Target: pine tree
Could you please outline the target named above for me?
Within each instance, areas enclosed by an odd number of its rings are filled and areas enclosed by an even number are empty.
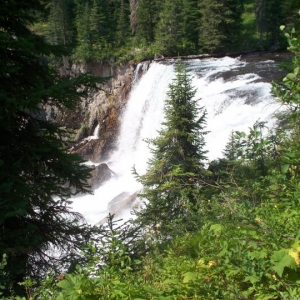
[[[76,52],[74,58],[79,59],[90,60],[94,58],[92,46],[92,33],[90,29],[91,27],[90,25],[91,5],[90,1],[86,0],[76,0],[75,24],[77,35],[77,47],[75,51]]]
[[[7,263],[0,279],[0,287],[4,286],[7,296],[13,290],[22,289],[17,283],[23,281],[25,276],[29,274],[33,276],[45,271],[50,265],[54,266],[60,260],[47,251],[54,248],[62,255],[73,255],[81,244],[85,243],[90,233],[84,225],[82,217],[77,213],[70,211],[68,207],[70,196],[79,193],[84,193],[89,190],[86,180],[89,175],[89,169],[81,164],[82,160],[78,156],[68,153],[66,149],[66,132],[43,118],[43,106],[54,105],[59,108],[73,108],[79,101],[81,96],[85,96],[88,90],[81,87],[91,85],[93,81],[87,74],[74,79],[60,77],[46,62],[47,55],[57,55],[57,47],[46,44],[42,37],[34,34],[29,29],[35,20],[33,10],[44,9],[38,0],[30,0],[20,2],[6,1],[1,5],[0,26],[0,129],[1,141],[0,154],[0,256],[7,254]]]
[[[164,54],[175,55],[182,54],[182,40],[184,36],[183,23],[183,5],[182,0],[166,0],[163,4],[161,12],[159,17],[160,19],[157,25],[156,30],[156,37],[155,37],[160,49]]]
[[[130,15],[129,4],[128,0],[119,0],[119,4],[117,5],[117,9],[115,10],[116,20],[117,20],[116,27],[116,31],[115,33],[116,39],[115,41],[116,45],[121,46],[125,45],[126,42],[130,32],[130,24],[129,17]]]
[[[231,131],[228,142],[227,143],[223,152],[225,159],[229,161],[234,161],[238,159],[239,158],[241,158],[242,154],[241,146],[240,141],[242,133],[238,132]]]
[[[200,13],[198,9],[196,9],[198,6],[198,0],[184,0],[183,3],[183,28],[184,32],[183,39],[183,48],[187,54],[193,54],[198,53],[199,48],[198,45],[199,33],[199,29]]]
[[[53,0],[49,5],[49,10],[48,23],[49,29],[47,35],[49,42],[56,45],[69,45],[73,43],[75,34],[73,26],[73,13],[72,15],[73,7],[73,1],[69,0]]]
[[[107,39],[108,33],[106,21],[106,16],[107,8],[106,1],[93,0],[90,12],[90,26],[91,38],[93,46],[99,48],[97,49],[102,49],[106,47],[107,45]]]
[[[241,17],[243,10],[243,0],[227,0],[223,1],[217,0],[202,0],[199,5],[201,14],[200,37],[200,42],[204,51],[215,52],[223,51],[225,49],[232,49],[232,47],[236,46],[241,29],[241,24],[242,20]]]
[[[256,14],[256,22],[260,40],[260,46],[262,49],[266,48],[276,50],[279,48],[280,40],[280,28],[279,30],[280,25],[285,24],[286,17],[284,13],[285,11],[284,9],[286,0],[255,0]]]
[[[206,132],[204,129],[205,125],[206,113],[203,108],[198,109],[198,102],[194,97],[196,92],[191,83],[191,79],[183,65],[178,65],[176,68],[176,77],[174,82],[169,86],[168,99],[165,106],[166,120],[163,124],[163,129],[159,131],[159,136],[155,139],[149,141],[153,157],[148,163],[148,169],[145,175],[139,176],[140,181],[144,187],[141,197],[146,200],[146,207],[138,213],[138,221],[160,234],[165,235],[170,234],[170,229],[174,230],[175,226],[181,223],[184,227],[183,219],[187,219],[197,208],[198,204],[199,191],[205,179],[206,173],[204,166],[206,152],[203,148],[205,144],[204,139]]]
[[[155,32],[155,28],[158,21],[158,14],[159,12],[158,1],[148,0],[140,0],[138,5],[136,25],[136,32],[137,40],[140,42],[144,41],[148,44],[154,42]]]

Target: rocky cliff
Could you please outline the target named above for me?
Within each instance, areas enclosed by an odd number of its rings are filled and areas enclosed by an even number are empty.
[[[53,107],[48,107],[46,111],[46,118],[54,121],[70,130],[73,134],[74,144],[70,151],[78,153],[85,159],[95,162],[99,162],[108,159],[110,155],[116,147],[115,143],[119,131],[121,118],[132,84],[134,77],[136,65],[132,63],[120,66],[113,66],[106,62],[96,63],[92,63],[78,64],[67,67],[65,67],[64,72],[68,72],[73,76],[80,73],[86,72],[90,72],[98,76],[110,78],[103,84],[99,85],[97,90],[91,92],[87,98],[83,99],[78,107],[74,110],[70,111],[66,110],[62,112]]]

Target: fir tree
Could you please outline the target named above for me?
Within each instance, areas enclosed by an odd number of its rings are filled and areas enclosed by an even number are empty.
[[[144,185],[144,190],[141,197],[146,200],[146,207],[138,213],[138,220],[145,225],[149,225],[152,229],[165,236],[170,233],[169,229],[174,229],[176,225],[180,224],[183,219],[188,219],[193,212],[197,209],[198,203],[199,192],[206,176],[206,171],[204,167],[204,163],[206,159],[206,152],[203,148],[205,144],[204,139],[206,132],[204,130],[206,117],[206,113],[203,108],[198,109],[198,102],[194,97],[196,92],[191,83],[191,79],[183,65],[178,65],[176,68],[176,77],[174,82],[169,86],[168,99],[165,106],[166,120],[163,124],[163,129],[159,132],[159,136],[155,139],[149,141],[153,157],[148,163],[148,169],[145,175],[139,176],[139,180]]]
[[[87,240],[89,234],[80,215],[68,209],[69,197],[78,193],[86,193],[89,189],[86,180],[89,175],[89,169],[81,164],[82,160],[76,155],[66,153],[66,132],[43,118],[43,106],[54,105],[60,108],[73,108],[79,101],[81,96],[86,96],[87,90],[81,88],[92,83],[91,77],[86,75],[73,79],[60,77],[46,62],[45,56],[57,54],[57,47],[46,44],[42,37],[34,34],[29,29],[35,20],[33,10],[43,9],[39,1],[30,0],[22,2],[6,1],[1,5],[2,12],[0,16],[0,129],[1,142],[0,155],[0,256],[5,253],[7,257],[7,263],[0,279],[0,286],[5,288],[6,296],[14,289],[22,289],[17,283],[23,281],[27,274],[35,275],[46,270],[60,260],[47,251],[54,248],[63,255],[75,254],[79,246]],[[76,92],[80,88],[81,92]]]
[[[279,47],[279,43],[282,42],[280,38],[280,28],[279,30],[280,25],[284,24],[286,17],[284,13],[285,2],[287,1],[281,0],[255,0],[256,14],[256,22],[260,40],[260,46],[263,50],[265,48],[270,49],[270,46],[273,50],[277,50]]]
[[[138,5],[137,16],[137,24],[136,33],[137,39],[140,43],[144,41],[148,44],[154,42],[155,32],[155,27],[158,21],[158,16],[159,10],[158,5],[158,1],[148,0],[140,0]]]
[[[77,45],[75,58],[84,58],[85,60],[89,60],[93,59],[92,38],[92,33],[90,24],[91,18],[90,19],[91,11],[91,5],[90,1],[84,0],[76,0],[75,26],[77,33]]]
[[[163,5],[160,15],[160,19],[157,25],[156,30],[156,40],[158,44],[161,51],[168,54],[172,55],[176,55],[182,52],[182,40],[184,36],[183,23],[183,5],[182,0],[166,0]]]
[[[93,52],[93,59],[95,60],[99,59],[107,54],[107,52],[111,46],[111,36],[109,36],[114,34],[112,34],[110,25],[109,20],[108,5],[107,0],[93,0],[91,6],[89,20],[89,29],[91,36],[91,40]]]
[[[73,13],[72,15],[73,7],[73,1],[69,0],[53,0],[49,5],[49,10],[48,23],[49,29],[47,35],[49,42],[56,45],[69,45],[73,43],[75,34],[73,26]]]
[[[228,142],[227,143],[223,152],[224,156],[225,159],[229,161],[235,161],[240,158],[241,158],[242,154],[241,146],[240,144],[241,134],[243,133],[231,131]]]
[[[199,35],[199,29],[200,13],[198,9],[194,9],[198,7],[198,0],[184,0],[183,3],[183,17],[184,15],[183,21],[184,35],[183,44],[183,48],[187,54],[197,53],[199,49],[198,45]]]
[[[119,0],[119,2],[115,11],[116,18],[117,22],[116,31],[115,36],[116,34],[116,39],[115,41],[116,45],[121,46],[125,45],[126,42],[130,32],[130,25],[129,16],[130,14],[129,9],[129,5],[128,1],[124,0]]]
[[[243,11],[243,0],[227,0],[223,1],[217,0],[202,0],[199,5],[201,14],[200,37],[200,42],[204,51],[217,52],[226,49],[230,49],[237,46],[238,37],[241,31],[241,24],[242,20],[241,16]]]

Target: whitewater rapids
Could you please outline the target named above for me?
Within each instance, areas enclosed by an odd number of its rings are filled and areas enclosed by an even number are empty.
[[[108,202],[123,192],[133,194],[142,188],[133,175],[131,170],[134,166],[139,174],[145,173],[150,155],[145,139],[156,137],[164,118],[164,104],[167,97],[168,87],[174,77],[174,66],[172,62],[164,63],[152,62],[148,70],[140,79],[135,81],[123,116],[117,150],[106,164],[118,175],[94,191],[94,195],[84,195],[73,199],[72,209],[81,213],[90,225],[96,224],[108,215]],[[206,148],[208,152],[208,159],[212,160],[221,157],[231,131],[247,131],[257,120],[269,122],[269,126],[272,126],[272,116],[279,106],[271,95],[271,84],[257,73],[247,71],[248,62],[236,58],[224,57],[224,58],[187,61],[188,70],[192,78],[192,84],[197,90],[195,98],[199,100],[199,105],[205,107],[207,111],[207,123]],[[262,60],[259,65],[265,68],[274,68],[277,64],[272,60]],[[125,209],[117,216],[126,220],[131,217],[130,209]]]

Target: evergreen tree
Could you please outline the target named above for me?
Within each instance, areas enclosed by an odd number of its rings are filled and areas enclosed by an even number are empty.
[[[107,8],[106,1],[93,0],[90,12],[90,28],[92,44],[99,49],[102,49],[106,47],[107,43],[108,30],[105,28],[107,27],[106,22],[106,17],[105,15],[107,11]]]
[[[157,25],[156,34],[156,40],[162,52],[171,55],[175,55],[182,54],[182,40],[184,37],[183,22],[183,5],[182,0],[166,0],[163,5],[160,15],[160,19]]]
[[[243,0],[227,0],[223,1],[217,0],[202,0],[199,5],[201,14],[200,37],[200,42],[204,51],[216,52],[231,49],[236,46],[241,29],[241,24],[242,20],[241,16],[243,11]]]
[[[183,16],[184,16],[183,20],[184,36],[183,47],[188,55],[189,54],[197,53],[199,49],[198,45],[199,33],[199,27],[200,13],[198,9],[196,9],[198,6],[198,0],[184,0],[183,3]]]
[[[155,34],[155,28],[158,21],[159,7],[159,1],[147,0],[140,0],[138,5],[137,16],[137,25],[136,34],[138,42],[142,42],[144,41],[148,44],[154,42]]]
[[[78,247],[90,236],[79,213],[71,212],[68,207],[68,198],[72,195],[89,191],[85,180],[89,175],[89,169],[81,164],[81,159],[77,156],[66,152],[66,133],[54,124],[44,120],[42,108],[50,104],[60,108],[72,108],[88,90],[81,87],[93,84],[92,78],[86,75],[73,79],[61,77],[45,63],[47,55],[57,55],[57,47],[46,44],[41,36],[33,34],[29,29],[35,20],[33,11],[43,9],[39,1],[30,0],[21,2],[7,1],[1,4],[0,25],[0,129],[1,141],[0,154],[0,256],[7,254],[7,265],[1,274],[0,285],[5,287],[5,293],[9,294],[14,289],[20,288],[17,282],[22,282],[27,274],[35,275],[46,270],[49,266],[60,260],[47,250],[55,248],[61,255],[74,255]]]
[[[117,8],[115,11],[116,18],[117,22],[116,31],[115,36],[116,34],[116,39],[115,41],[116,45],[121,46],[125,45],[126,42],[130,32],[130,22],[129,17],[130,15],[129,4],[128,0],[119,0],[119,5],[118,3]]]
[[[290,1],[285,1],[284,12],[285,17],[286,15],[286,21],[287,21],[286,25],[290,25],[294,27],[295,29],[299,29],[300,27],[300,21],[298,17],[298,13],[300,8],[300,4],[298,0],[288,0]],[[282,22],[281,26],[283,24]]]
[[[232,131],[229,137],[229,139],[227,143],[223,152],[224,156],[225,159],[229,161],[235,161],[243,156],[243,151],[242,146],[243,148],[243,142],[241,142],[241,138],[245,136],[244,133],[240,132],[236,132]]]
[[[159,136],[155,139],[149,141],[153,157],[148,163],[148,169],[145,175],[139,176],[140,181],[144,187],[141,197],[146,200],[146,207],[138,213],[138,221],[165,236],[170,234],[169,230],[174,228],[181,223],[186,225],[183,221],[184,218],[188,219],[192,213],[196,210],[199,203],[199,188],[203,186],[206,173],[204,166],[205,157],[206,152],[203,148],[205,144],[204,137],[206,133],[204,129],[206,116],[206,112],[202,108],[198,108],[197,100],[194,99],[195,91],[191,84],[191,79],[183,65],[178,65],[176,68],[176,77],[174,82],[169,86],[168,99],[165,106],[166,120],[163,124],[163,129],[159,132]]]
[[[280,25],[284,24],[286,17],[284,13],[285,2],[287,1],[281,0],[256,0],[255,2],[256,12],[256,16],[257,28],[259,35],[260,42],[260,46],[263,50],[266,46],[268,50],[270,47],[274,50],[277,50],[279,48],[280,38],[280,28],[279,30]]]
[[[92,33],[90,29],[90,25],[91,5],[90,1],[86,0],[76,0],[76,8],[75,23],[77,34],[77,46],[76,53],[75,57],[81,59],[79,58],[84,58],[85,60],[89,60],[93,59],[92,38]]]
[[[74,40],[73,16],[72,11],[73,13],[73,1],[69,0],[52,0],[49,5],[49,10],[48,23],[49,29],[47,35],[49,42],[56,45],[67,45],[73,44]]]

